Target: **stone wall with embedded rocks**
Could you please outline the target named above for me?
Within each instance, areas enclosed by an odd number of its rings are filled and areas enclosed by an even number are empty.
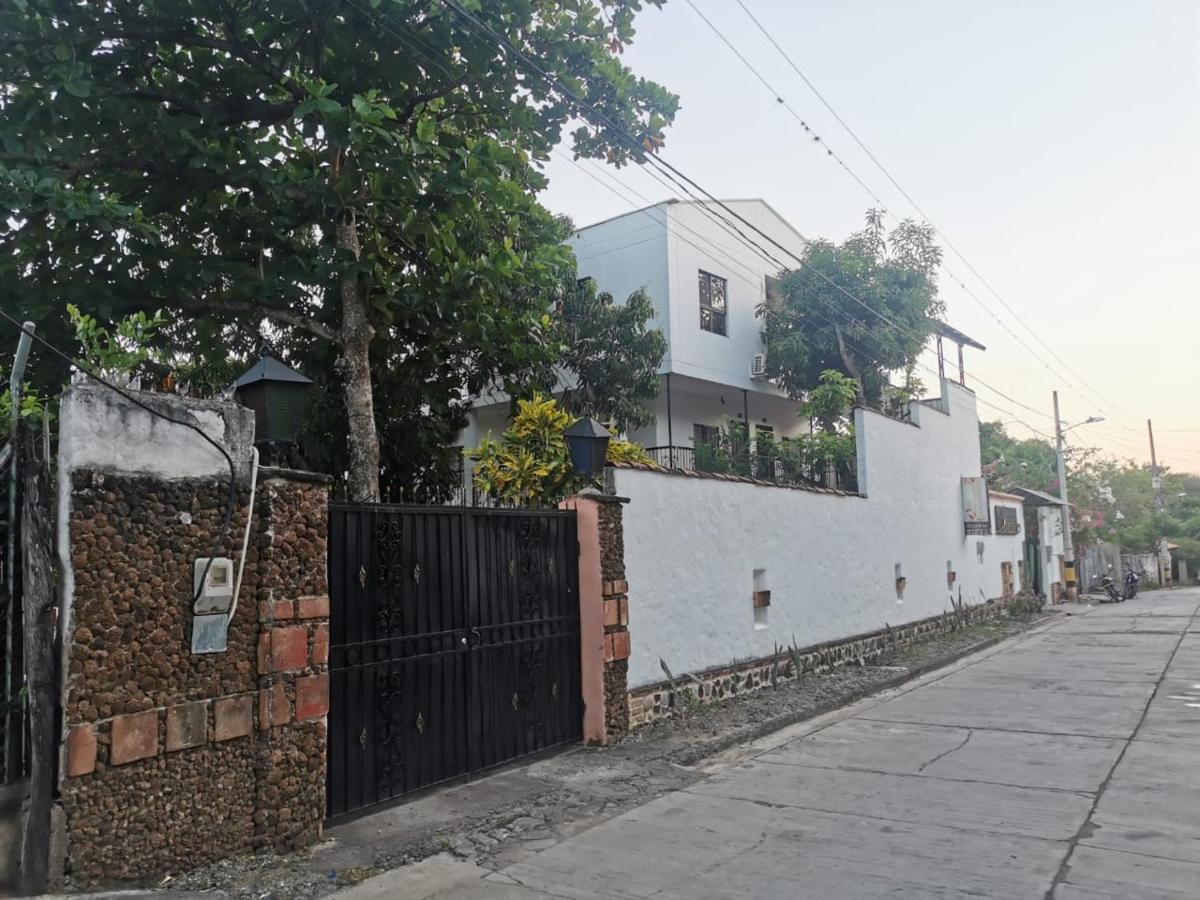
[[[750,660],[742,663],[676,677],[674,688],[666,681],[636,689],[628,696],[630,728],[636,728],[673,714],[677,707],[700,702],[719,702],[772,685],[772,680],[785,681],[806,673],[824,671],[841,666],[868,663],[890,650],[911,645],[927,638],[947,633],[971,624],[992,620],[1006,613],[1011,601],[998,600],[903,625],[847,639],[804,648],[796,648],[793,654],[783,647],[779,656]]]
[[[66,829],[64,871],[79,886],[153,879],[238,853],[264,848],[292,849],[319,839],[324,815],[329,600],[326,579],[327,479],[268,467],[260,470],[242,584],[224,652],[198,655],[191,652],[193,561],[210,555],[225,508],[229,474],[216,450],[210,472],[194,453],[178,478],[170,475],[163,460],[143,447],[127,455],[110,446],[88,457],[72,451],[60,458],[60,553],[64,571],[64,739],[60,789]],[[158,432],[137,420],[150,414],[73,387],[63,402],[62,441],[78,447],[82,435],[100,434],[110,443]],[[246,409],[204,402],[193,419],[232,453],[248,455]],[[237,505],[221,554],[238,562],[248,509],[248,468],[239,459]],[[154,405],[185,419],[193,412],[191,400],[155,397]]]
[[[628,673],[629,639],[628,584],[625,578],[624,549],[622,513],[623,498],[607,496],[596,498],[598,502],[600,556],[604,613],[605,651],[604,685],[605,697],[605,727],[608,740],[618,738],[629,731]]]

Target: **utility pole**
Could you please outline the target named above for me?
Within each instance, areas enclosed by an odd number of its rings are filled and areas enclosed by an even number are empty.
[[[1164,504],[1161,475],[1158,467],[1152,427],[1152,421],[1148,417],[1147,424],[1150,447],[1152,484],[1154,492],[1154,509],[1156,514],[1161,514],[1164,509]],[[1155,541],[1154,550],[1158,566],[1158,577],[1160,586],[1166,586],[1170,578],[1170,571],[1169,564],[1163,564],[1163,541],[1161,534]]]
[[[1066,583],[1066,601],[1076,601],[1078,597],[1075,569],[1075,564],[1064,450],[1063,430],[1060,417],[1057,391],[1053,391],[1053,398],[1055,425],[1057,466],[1059,485],[1059,495],[1062,502],[1062,516],[1064,547],[1064,576]]]
[[[1151,420],[1147,418],[1147,424],[1149,438],[1151,461],[1152,486],[1154,491],[1156,512],[1162,512],[1164,506],[1162,488],[1162,480],[1158,468]]]

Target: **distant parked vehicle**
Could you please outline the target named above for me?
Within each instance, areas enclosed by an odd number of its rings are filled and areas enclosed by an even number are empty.
[[[1111,574],[1111,566],[1110,571],[1101,577],[1101,584],[1109,598],[1109,602],[1123,602],[1125,598],[1122,592],[1118,588],[1114,579]]]
[[[1128,569],[1125,577],[1124,592],[1124,599],[1128,600],[1133,598],[1137,595],[1140,584],[1140,575],[1130,568]]]

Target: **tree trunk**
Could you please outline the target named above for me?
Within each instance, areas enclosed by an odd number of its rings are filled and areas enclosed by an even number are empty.
[[[374,413],[369,350],[374,331],[369,321],[366,292],[355,272],[343,275],[340,286],[340,298],[342,310],[340,369],[343,381],[348,421],[349,464],[348,469],[348,498],[354,502],[377,502],[379,498],[379,444]],[[352,213],[346,213],[337,226],[337,244],[339,249],[348,250],[358,259],[361,252],[355,219]]]
[[[834,329],[840,354],[844,365],[849,375],[857,381],[857,400],[859,404],[865,404],[866,400],[865,390],[861,371],[845,342],[840,326],[835,325]]]
[[[28,443],[24,473],[22,527],[24,647],[30,726],[30,798],[21,851],[21,875],[23,892],[33,895],[44,893],[48,878],[51,811],[55,746],[54,620],[55,592],[52,562],[52,538],[49,490],[46,461],[37,459],[31,439]]]

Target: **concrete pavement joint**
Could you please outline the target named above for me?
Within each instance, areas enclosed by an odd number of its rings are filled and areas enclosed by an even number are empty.
[[[1102,735],[1028,729],[1009,728],[998,726],[988,726],[976,725],[970,727],[974,730],[1050,736],[1113,741],[1126,741],[1127,737],[1120,735]],[[890,724],[909,725],[923,727],[965,727],[963,726],[945,726],[944,724],[918,721],[859,716],[860,720]]]
[[[824,771],[836,771],[906,778],[919,778],[944,782],[985,785],[1081,796],[1093,796],[1096,791],[1020,784],[982,779],[958,778],[949,776],[890,771],[854,766],[824,766],[815,764],[795,763],[779,760],[758,759],[759,764],[775,766],[786,766],[796,768],[807,768]]]
[[[750,798],[717,794],[707,794],[684,788],[677,792],[711,800],[715,798],[726,801],[747,803],[770,808],[796,810],[850,818],[868,819],[885,822],[927,828],[931,827],[946,828],[952,827],[934,823],[881,815],[860,810],[850,814],[844,810],[782,802],[763,801]],[[952,830],[996,837],[1016,837],[1029,840],[1046,841],[1053,843],[1068,843],[1066,838],[1052,838],[1015,831],[1003,831],[960,825],[954,825]]]
[[[1046,900],[1052,900],[1059,886],[1065,882],[1070,872],[1070,863],[1076,848],[1083,839],[1091,836],[1094,832],[1093,818],[1100,802],[1133,741],[1144,724],[1152,704],[1159,692],[1170,668],[1182,644],[1200,611],[1200,606],[1196,606],[1193,610],[1155,684],[1154,689],[1144,705],[1138,721],[1096,793],[1092,804],[1087,815],[1074,836],[1068,841],[1068,849],[1045,895]]]

